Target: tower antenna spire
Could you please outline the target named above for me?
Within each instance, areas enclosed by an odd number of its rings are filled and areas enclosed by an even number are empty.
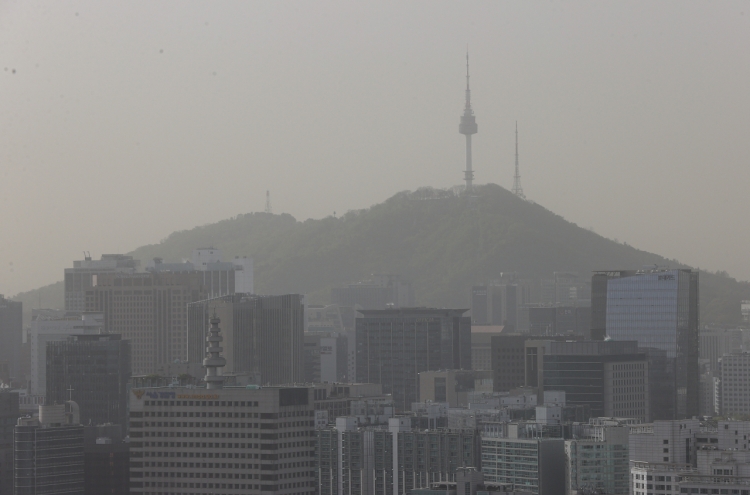
[[[471,197],[473,192],[473,183],[474,175],[472,167],[471,136],[479,131],[474,114],[471,106],[469,78],[469,55],[467,46],[466,61],[466,81],[465,104],[465,108],[459,124],[459,133],[465,135],[466,143],[466,168],[464,172],[464,179],[466,183],[466,194]]]
[[[514,181],[512,191],[515,195],[523,199],[526,199],[521,185],[519,167],[518,140],[518,129],[517,122],[516,120],[515,139],[515,168]]]
[[[270,192],[268,189],[266,192],[266,197],[265,212],[268,213],[272,213],[272,209],[270,197]]]

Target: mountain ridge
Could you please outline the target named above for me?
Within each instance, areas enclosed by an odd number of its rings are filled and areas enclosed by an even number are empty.
[[[394,273],[413,283],[417,304],[442,307],[466,307],[470,287],[509,271],[532,277],[550,277],[554,271],[574,271],[587,278],[592,270],[637,269],[649,265],[690,268],[685,264],[614,241],[579,226],[535,203],[521,199],[499,185],[476,186],[477,208],[470,208],[465,197],[447,191],[428,188],[400,192],[382,202],[365,209],[350,211],[341,216],[298,221],[289,214],[249,213],[190,229],[174,232],[157,244],[141,246],[128,254],[145,261],[158,256],[170,261],[189,258],[193,248],[211,246],[221,249],[225,257],[248,256],[254,259],[256,293],[306,293],[310,303],[327,303],[331,287],[360,280],[374,273]],[[750,283],[737,281],[725,274],[701,271],[701,322],[733,325],[741,323],[740,300],[750,299]],[[40,292],[44,301],[62,301],[62,282],[17,295],[13,298],[36,304]]]

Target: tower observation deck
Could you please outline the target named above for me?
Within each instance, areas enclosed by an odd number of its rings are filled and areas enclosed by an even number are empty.
[[[459,126],[459,133],[465,135],[466,139],[466,167],[465,171],[466,193],[471,195],[473,187],[472,183],[474,178],[472,166],[471,135],[478,133],[478,128],[474,114],[471,105],[470,97],[469,74],[469,56],[467,51],[466,60],[466,80],[465,103],[465,108]]]

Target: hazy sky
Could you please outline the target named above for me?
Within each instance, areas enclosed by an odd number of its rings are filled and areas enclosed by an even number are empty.
[[[270,189],[274,212],[287,212],[303,220],[370,206],[402,190],[423,186],[446,187],[461,183],[465,144],[457,129],[463,105],[464,59],[467,43],[471,54],[472,97],[480,132],[474,138],[475,181],[512,187],[514,121],[519,123],[522,184],[528,197],[584,228],[701,268],[726,270],[738,278],[750,279],[748,214],[750,175],[750,4],[743,2],[435,2],[273,2],[32,2],[0,2],[0,293],[11,294],[62,279],[63,269],[88,250],[94,257],[160,241],[169,233],[264,208],[266,190]]]

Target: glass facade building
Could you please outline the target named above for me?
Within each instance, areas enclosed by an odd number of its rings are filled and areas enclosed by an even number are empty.
[[[635,272],[630,271],[596,272],[592,278],[592,335],[606,336],[614,340],[636,340],[641,348],[662,350],[667,361],[666,374],[658,380],[667,385],[669,398],[662,410],[654,409],[653,414],[655,419],[673,419],[691,417],[699,414],[699,368],[698,364],[699,344],[698,272],[684,269],[654,269]]]
[[[17,384],[22,383],[20,359],[22,344],[22,303],[10,300],[0,295],[0,380],[9,383],[15,382]]]
[[[646,354],[639,353],[637,341],[607,341],[555,342],[551,341],[546,343],[543,358],[543,384],[544,390],[564,391],[566,403],[570,405],[589,405],[592,417],[609,416],[626,416],[646,421],[650,419],[648,393],[648,367]]]
[[[127,408],[127,389],[131,371],[131,341],[123,340],[119,334],[70,335],[67,340],[47,342],[47,365],[46,396],[49,404],[62,403],[68,400],[76,401],[80,407],[80,416],[83,424],[98,425],[108,423],[114,424],[124,428],[128,423]]]
[[[462,309],[420,309],[359,310],[363,317],[356,320],[356,381],[364,383],[378,383],[382,385],[384,394],[392,394],[395,407],[400,410],[410,410],[412,402],[418,401],[418,373],[425,371],[434,371],[442,369],[471,369],[471,322],[469,317],[463,316],[466,310]]]
[[[41,427],[37,425],[20,425],[15,427],[14,438],[14,455],[15,459],[14,474],[15,495],[65,494],[76,495],[84,495],[84,427],[80,425],[64,425],[52,427]]]

